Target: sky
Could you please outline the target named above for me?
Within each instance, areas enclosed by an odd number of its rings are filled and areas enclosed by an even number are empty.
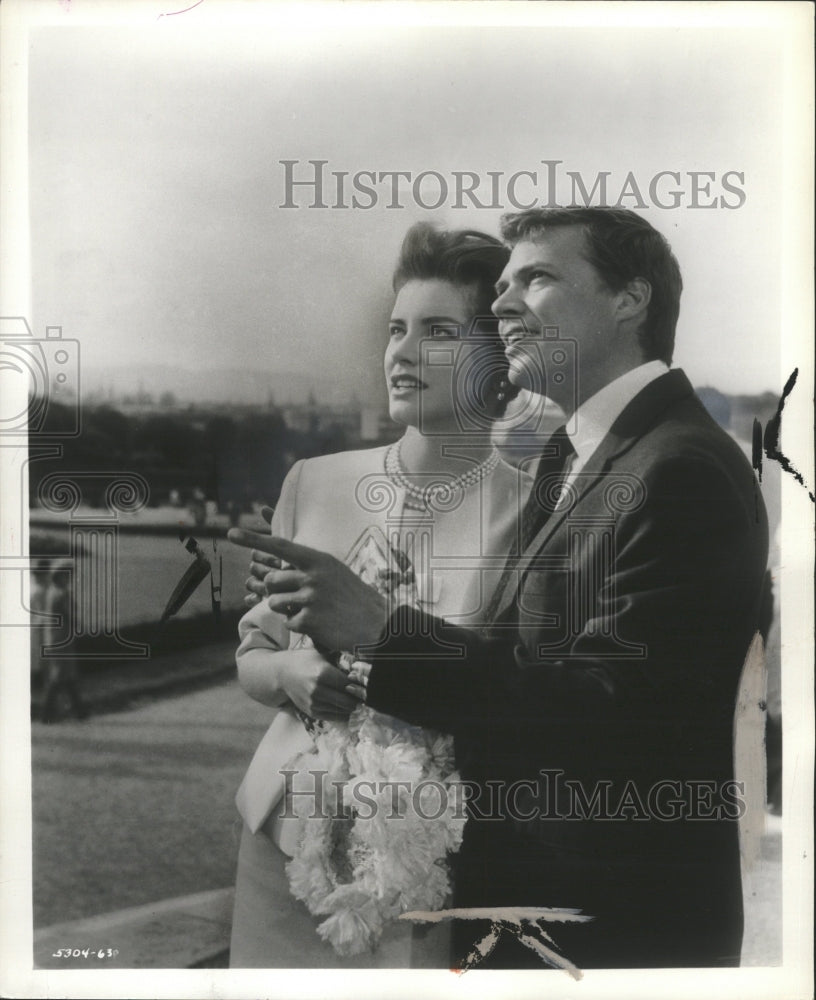
[[[261,30],[199,27],[190,11],[187,27],[176,18],[130,27],[45,27],[31,32],[29,115],[32,322],[37,336],[50,324],[80,343],[83,369],[162,364],[182,371],[230,369],[306,373],[335,384],[338,392],[382,402],[380,358],[391,301],[390,275],[404,230],[419,218],[496,233],[501,209],[477,207],[422,209],[409,182],[400,186],[402,208],[389,208],[390,186],[380,183],[373,208],[309,208],[308,190],[297,189],[298,207],[286,209],[285,160],[294,160],[298,179],[311,170],[308,160],[326,160],[325,172],[400,171],[418,173],[470,171],[479,177],[482,204],[489,204],[489,173],[537,172],[539,184],[520,178],[517,199],[547,198],[544,160],[560,161],[558,200],[571,200],[567,171],[579,173],[589,191],[599,171],[608,171],[608,200],[615,200],[631,171],[648,207],[626,199],[668,237],[681,264],[685,285],[675,360],[697,385],[713,385],[727,392],[779,391],[781,188],[782,48],[772,32],[756,28],[465,26],[377,28],[273,24]],[[680,173],[660,181],[664,205],[675,188],[682,191],[679,208],[657,208],[648,187],[660,170]],[[697,199],[713,208],[690,208],[693,171],[715,175]],[[439,184],[431,176],[420,199],[431,205]]]

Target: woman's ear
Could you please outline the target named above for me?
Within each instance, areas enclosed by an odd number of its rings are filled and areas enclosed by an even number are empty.
[[[636,320],[639,326],[640,321],[645,319],[651,297],[651,285],[646,279],[638,277],[633,279],[617,294],[616,317],[621,323]]]

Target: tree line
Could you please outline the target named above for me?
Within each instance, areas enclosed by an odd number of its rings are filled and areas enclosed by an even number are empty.
[[[71,429],[73,416],[69,408],[52,402],[48,407],[47,421],[36,434],[37,441],[62,443],[62,457],[37,459],[33,452],[28,466],[31,503],[35,506],[39,482],[52,472],[138,472],[150,485],[150,506],[174,501],[183,504],[198,496],[216,502],[221,510],[237,505],[242,510],[259,501],[275,505],[285,473],[297,459],[351,448],[345,429],[339,424],[303,432],[287,426],[284,416],[276,409],[227,413],[197,408],[175,413],[158,412],[127,415],[109,404],[82,408],[80,432],[73,436],[59,437],[61,431]],[[104,486],[100,481],[96,496],[91,483],[89,501],[96,507],[103,502]]]

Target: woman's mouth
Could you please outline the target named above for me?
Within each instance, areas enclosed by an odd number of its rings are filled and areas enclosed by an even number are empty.
[[[401,374],[391,375],[390,382],[391,392],[397,394],[407,394],[416,391],[420,391],[427,388],[427,384],[411,375]]]

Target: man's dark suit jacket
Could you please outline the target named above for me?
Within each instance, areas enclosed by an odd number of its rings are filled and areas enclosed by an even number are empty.
[[[737,821],[742,803],[733,782],[733,718],[741,669],[757,623],[767,552],[767,521],[752,469],[736,443],[712,421],[681,371],[674,370],[652,382],[627,406],[575,482],[575,501],[555,511],[523,553],[497,620],[480,633],[461,629],[404,606],[395,613],[372,661],[368,705],[408,721],[454,733],[461,777],[478,787],[455,870],[455,905],[479,907],[516,905],[576,907],[597,918],[588,925],[554,925],[553,937],[569,958],[585,968],[738,965],[743,926]],[[511,940],[492,953],[493,967],[542,966],[534,954]],[[458,932],[460,959],[477,930],[465,922]]]

